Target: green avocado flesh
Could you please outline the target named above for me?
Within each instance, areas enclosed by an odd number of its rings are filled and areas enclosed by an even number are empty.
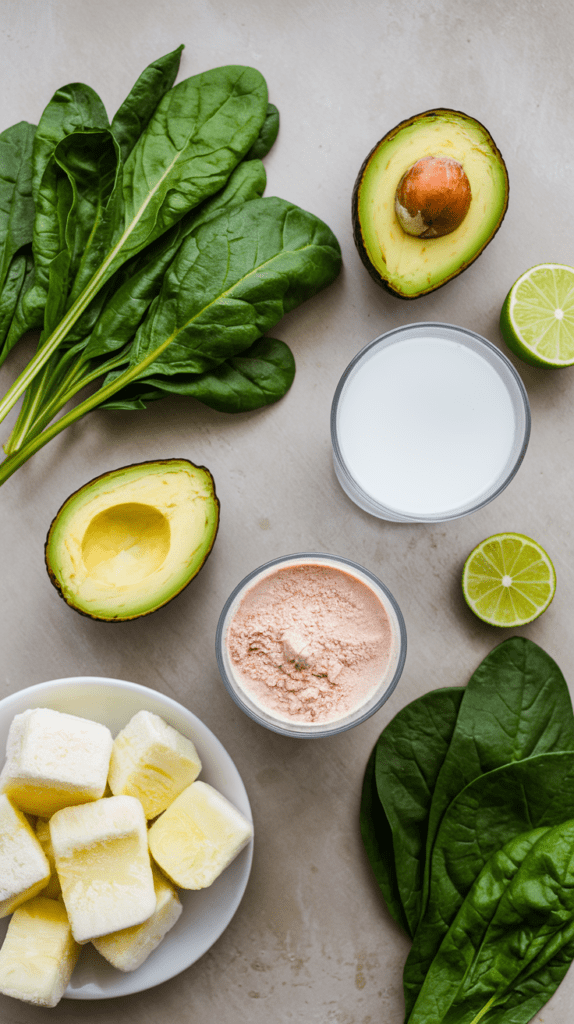
[[[45,546],[46,564],[50,578],[68,604],[81,613],[100,620],[121,621],[149,614],[175,597],[199,572],[214,544],[219,522],[219,505],[212,476],[205,467],[199,467],[184,459],[170,459],[122,467],[94,479],[70,496],[58,512],[50,527]]]
[[[356,181],[353,194],[353,224],[355,243],[362,260],[372,277],[390,292],[401,298],[415,298],[436,289],[468,267],[480,254],[496,232],[505,214],[508,202],[508,177],[503,159],[488,131],[477,121],[460,112],[443,108],[423,113],[401,123],[377,143],[364,162]],[[469,180],[472,196],[469,210],[459,227],[443,237],[422,239],[406,233],[397,220],[394,203],[396,189],[403,175],[414,163],[426,156],[450,157],[461,164]]]

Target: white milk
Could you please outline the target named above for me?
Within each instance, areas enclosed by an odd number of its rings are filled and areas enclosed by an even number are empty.
[[[383,347],[374,346],[351,372],[338,402],[337,435],[343,463],[360,488],[384,507],[406,516],[441,516],[480,503],[480,499],[502,483],[516,460],[516,414],[505,369],[506,381],[495,366],[490,351],[485,355],[455,338],[435,336],[431,331],[413,337],[397,335],[397,340]]]

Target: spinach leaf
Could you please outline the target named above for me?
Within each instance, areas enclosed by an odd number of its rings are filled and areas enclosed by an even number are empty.
[[[178,72],[183,45],[153,62],[142,72],[128,95],[114,116],[111,125],[112,132],[119,144],[122,159],[124,163],[152,117],[159,102],[174,84]]]
[[[329,228],[316,217],[285,201],[275,198],[263,198],[224,211],[186,239],[165,275],[161,291],[133,343],[130,362],[135,377],[202,372],[241,352],[270,329],[288,312],[334,280],[340,270],[341,258],[338,243]]]
[[[35,274],[32,292],[27,298],[26,307],[34,309],[45,306],[50,282],[50,269],[54,260],[66,251],[65,233],[68,216],[73,204],[73,193],[71,184],[66,175],[61,174],[53,152],[49,159],[37,192],[33,240],[33,249],[35,265]],[[63,297],[62,305],[67,297],[67,279],[66,290]],[[66,268],[70,260],[66,259]]]
[[[422,907],[422,895],[427,829],[433,791],[454,731],[464,692],[462,687],[435,690],[410,703],[398,713],[382,733],[376,745],[375,775],[379,799],[388,821],[392,836],[392,842],[387,856],[394,859],[394,868],[405,917],[408,923],[407,934],[413,936],[419,923]]]
[[[574,937],[574,821],[567,821],[551,829],[535,830],[509,843],[486,864],[465,900],[434,959],[409,1020],[409,1024],[473,1024],[478,1021],[503,1021],[505,1008],[511,1009],[511,1019],[528,1021],[553,993],[545,976],[545,986],[539,988],[536,1006],[532,1005],[532,995],[526,1000],[528,1017],[520,1014],[520,1003],[516,999],[516,986],[528,975],[531,981],[550,964],[561,950],[570,946]]]
[[[29,264],[26,254],[22,252],[10,262],[8,270],[0,296],[0,364],[3,362],[9,351],[4,343],[9,330],[25,279]]]
[[[7,337],[23,294],[31,285],[30,268],[32,264],[31,248],[34,219],[34,204],[32,196],[31,157],[33,141],[36,127],[26,122],[21,122],[0,133],[0,364],[20,336],[8,342]]]
[[[501,767],[475,779],[453,800],[443,818],[436,838],[431,865],[430,888],[431,896],[414,939],[404,970],[404,986],[407,1021],[413,1008],[427,972],[449,927],[478,875],[491,855],[519,833],[546,826],[554,826],[574,817],[574,751],[564,751],[536,755]]]
[[[7,129],[0,134],[0,290],[2,289],[13,259],[22,247],[30,244],[32,240],[34,213],[31,179],[31,157],[35,126],[23,121]]]
[[[54,157],[55,148],[66,136],[77,130],[108,128],[108,119],[104,106],[94,90],[80,82],[58,89],[44,110],[34,135],[30,167],[31,191],[35,206],[34,214],[33,247],[35,262],[35,272],[25,292],[21,294],[7,341],[7,347],[11,348],[28,329],[42,328],[49,284],[50,262],[63,251],[65,226],[72,199],[70,184],[58,172]],[[53,268],[52,277],[61,276],[66,259],[61,257],[59,269]],[[63,300],[59,300],[59,307],[64,305]]]
[[[568,687],[559,668],[550,656],[529,639],[514,636],[500,644],[481,663],[469,681],[464,694],[453,735],[435,786],[429,819],[423,904],[427,901],[433,845],[444,814],[454,798],[472,780],[502,765],[554,750],[574,750],[574,716]]]
[[[279,110],[274,104],[268,103],[265,120],[262,126],[258,137],[253,144],[247,155],[247,159],[261,159],[266,156],[276,140],[279,129]]]
[[[43,111],[35,134],[32,158],[32,193],[36,202],[46,169],[58,143],[71,133],[88,129],[109,129],[109,122],[105,108],[100,98],[93,89],[82,83],[72,83],[57,90]]]
[[[34,239],[36,262],[35,289],[44,289],[46,306],[43,338],[50,334],[90,276],[94,242],[103,228],[111,236],[116,232],[121,218],[121,193],[118,184],[121,167],[118,147],[110,131],[85,130],[71,133],[58,144],[44,174],[38,200]]]
[[[394,920],[403,931],[410,935],[410,929],[406,918],[396,875],[392,832],[377,790],[375,772],[376,744],[367,763],[363,783],[360,810],[360,829],[364,848],[378,885],[385,900],[389,912]]]
[[[110,131],[97,132],[86,131],[73,133],[60,142],[55,151],[55,161],[65,173],[72,189],[72,204],[67,217],[65,228],[65,243],[69,256],[69,276],[73,286],[66,306],[77,295],[90,275],[90,265],[93,261],[92,248],[103,227],[110,238],[116,234],[123,214],[119,185],[121,166],[118,145]]]
[[[247,349],[239,354],[226,360],[214,369],[200,374],[194,379],[189,376],[180,379],[172,377],[155,380],[161,392],[188,395],[219,412],[234,413],[255,410],[274,403],[283,397],[292,384],[295,374],[295,363],[293,355],[288,346],[282,341],[267,336],[258,339]],[[152,376],[150,383],[155,382]]]
[[[162,398],[171,393],[193,397],[208,406],[220,412],[235,413],[254,410],[276,402],[286,393],[293,381],[295,373],[295,361],[289,348],[284,342],[268,337],[259,339],[244,352],[223,362],[213,370],[198,374],[146,379],[117,394],[102,407],[121,409],[142,409],[147,402]]]
[[[5,342],[3,355],[7,355],[27,331],[41,329],[43,323],[46,292],[37,293],[34,289],[35,271],[33,254],[31,252],[27,260],[27,268],[22,287],[18,295],[16,305],[8,333]]]
[[[208,71],[179,83],[164,96],[144,133],[133,148],[124,168],[125,223],[122,235],[105,261],[106,274],[176,223],[184,214],[223,186],[256,137],[265,117],[267,102],[267,89],[264,79],[255,69],[238,66],[229,66]]]
[[[65,135],[57,144],[47,160],[41,180],[37,188],[33,241],[35,268],[34,285],[25,302],[28,320],[36,321],[36,311],[49,303],[49,314],[44,319],[45,332],[49,334],[69,305],[71,287],[82,266],[89,258],[96,229],[103,218],[118,172],[117,146],[109,130],[87,129]],[[120,222],[118,209],[113,226]]]

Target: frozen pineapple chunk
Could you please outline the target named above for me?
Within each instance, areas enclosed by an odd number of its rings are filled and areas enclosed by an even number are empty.
[[[201,889],[209,886],[247,844],[253,835],[252,825],[222,794],[204,782],[196,781],[181,793],[151,827],[148,834],[151,853],[158,865],[175,884],[186,889]]]
[[[175,888],[159,871],[156,866],[152,865],[156,903],[156,909],[150,918],[142,924],[107,935],[93,940],[93,945],[113,966],[125,972],[136,970],[157,947],[179,918],[182,911],[182,906]]]
[[[140,924],[154,913],[156,902],[147,839],[146,822],[140,802],[131,796],[112,796],[95,802],[62,809],[50,818],[50,831],[56,866],[74,938],[81,944],[103,935]]]
[[[45,854],[50,866],[51,875],[47,885],[42,891],[42,896],[55,899],[61,896],[61,888],[55,865],[55,862],[48,820],[39,818],[36,822],[35,831],[36,836]]]
[[[41,846],[24,814],[12,805],[9,799],[3,793],[0,797],[0,917],[5,917],[27,900],[37,895],[48,883],[50,876],[50,866]]]
[[[137,797],[142,803],[147,819],[153,818],[165,810],[180,793],[197,778],[201,770],[201,762],[193,743],[164,721],[160,716],[142,709],[135,714],[127,725],[117,736],[113,745],[110,763],[109,784],[114,795],[125,794]]]
[[[0,952],[0,993],[40,1006],[55,1007],[60,1000],[68,984],[81,947],[73,939],[65,908],[62,903],[42,896],[37,896],[16,910],[9,924],[7,933]]]
[[[0,774],[0,792],[4,792],[24,812],[46,818],[62,807],[99,799],[103,795],[107,778],[112,742],[112,737],[108,728],[96,722],[45,708],[35,708],[15,716],[9,729],[6,763]]]

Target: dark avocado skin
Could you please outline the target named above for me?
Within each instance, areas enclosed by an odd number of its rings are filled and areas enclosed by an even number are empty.
[[[108,623],[116,623],[130,621],[151,614],[168,603],[181,593],[193,580],[205,563],[212,549],[219,530],[220,518],[220,502],[216,494],[214,481],[210,471],[206,467],[192,463],[189,459],[181,458],[174,458],[163,460],[155,459],[128,465],[99,475],[86,482],[66,499],[52,520],[46,539],[44,547],[44,555],[47,572],[51,582],[62,599],[77,613],[93,620]],[[91,615],[68,600],[63,592],[59,582],[49,563],[48,556],[48,548],[52,533],[61,512],[78,494],[91,484],[117,473],[137,467],[142,467],[148,465],[164,465],[169,466],[172,462],[187,462],[194,468],[204,471],[211,480],[213,491],[213,499],[217,508],[217,525],[209,548],[201,564],[194,575],[178,590],[173,592],[165,601],[148,611],[131,616],[114,617],[107,617]]]
[[[404,300],[412,300],[436,290],[455,278],[476,260],[498,231],[506,213],[508,205],[509,186],[507,168],[501,153],[484,125],[475,118],[470,118],[462,112],[449,108],[435,108],[402,121],[391,130],[375,144],[363,162],[356,179],[352,195],[352,221],[354,242],[362,262],[373,280],[390,294]],[[365,174],[374,155],[382,145],[388,142],[403,129],[426,118],[445,116],[455,114],[465,119],[471,120],[482,128],[490,140],[493,151],[503,170],[506,182],[506,201],[501,215],[493,231],[482,247],[469,260],[463,261],[458,269],[444,279],[441,283],[420,291],[415,295],[405,295],[391,285],[389,281],[382,277],[372,263],[365,246],[358,212],[359,194]]]

